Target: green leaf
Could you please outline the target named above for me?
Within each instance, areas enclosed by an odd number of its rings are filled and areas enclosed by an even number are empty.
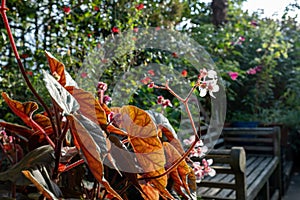
[[[61,85],[58,81],[56,81],[54,77],[44,71],[43,70],[44,80],[45,84],[46,82],[46,87],[48,90],[51,96],[54,100],[60,107],[65,113],[70,114],[75,112],[80,109],[78,108],[80,107],[78,103],[74,97],[63,87]]]

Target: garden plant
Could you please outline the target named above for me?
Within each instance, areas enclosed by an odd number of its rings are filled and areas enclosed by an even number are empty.
[[[178,198],[195,199],[197,183],[206,175],[214,176],[215,172],[209,165],[213,162],[203,158],[201,163],[194,161],[190,158],[197,157],[202,158],[207,150],[201,139],[200,122],[194,122],[194,115],[190,108],[189,102],[195,93],[201,97],[210,96],[215,100],[222,89],[218,82],[219,78],[215,70],[203,68],[195,71],[195,80],[192,86],[183,97],[172,89],[172,79],[165,78],[162,82],[156,83],[155,75],[156,71],[150,69],[142,74],[148,74],[139,81],[148,89],[165,91],[176,99],[182,106],[192,128],[190,137],[185,138],[183,146],[170,122],[163,114],[166,107],[172,107],[171,101],[163,96],[157,96],[157,104],[161,106],[158,112],[151,110],[146,111],[134,105],[108,106],[112,98],[105,94],[110,85],[100,81],[95,86],[96,92],[92,93],[80,88],[76,82],[66,70],[64,64],[57,59],[49,52],[45,51],[45,58],[48,62],[50,74],[42,69],[43,80],[50,95],[50,103],[45,103],[44,98],[36,90],[29,79],[20,57],[12,35],[6,14],[6,0],[2,0],[0,8],[6,30],[20,71],[28,87],[38,102],[30,101],[21,102],[11,98],[6,92],[2,92],[2,97],[14,114],[23,121],[19,124],[0,120],[1,130],[1,166],[7,168],[0,173],[0,180],[4,183],[12,183],[11,196],[15,198],[17,194],[28,195],[28,191],[34,185],[36,189],[45,198],[50,199],[73,198],[96,199],[131,199],[132,197],[146,199],[174,199]],[[88,77],[87,69],[83,68],[82,79]],[[187,71],[181,70],[181,75],[185,79]],[[126,78],[125,83],[133,80]],[[173,51],[172,56],[178,57]],[[218,124],[218,131],[222,124]]]

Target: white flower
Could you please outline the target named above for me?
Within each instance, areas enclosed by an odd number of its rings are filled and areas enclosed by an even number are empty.
[[[210,80],[203,83],[199,86],[200,96],[202,97],[206,96],[207,92],[209,92],[210,96],[216,98],[213,93],[216,92],[218,92],[220,88],[219,89],[219,85],[217,85],[217,79],[212,79],[214,80]]]

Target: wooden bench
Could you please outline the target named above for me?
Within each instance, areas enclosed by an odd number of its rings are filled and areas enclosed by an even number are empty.
[[[224,128],[221,141],[224,143],[221,149],[214,149],[206,156],[206,160],[212,158],[214,162],[212,167],[216,170],[217,175],[213,177],[207,177],[198,184],[197,195],[205,199],[233,199],[244,200],[261,199],[265,200],[272,199],[280,199],[281,195],[281,175],[280,152],[280,131],[279,127],[274,127],[272,128]]]

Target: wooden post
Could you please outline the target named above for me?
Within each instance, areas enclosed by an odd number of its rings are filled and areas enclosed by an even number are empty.
[[[235,173],[236,193],[236,199],[241,200],[245,200],[246,198],[246,190],[247,192],[246,183],[246,178],[245,174],[246,164],[246,155],[245,151],[243,147],[232,147],[231,155],[232,159],[231,167]]]
[[[278,166],[275,170],[275,181],[274,186],[279,188],[279,197],[281,197],[283,193],[282,190],[283,192],[281,181],[282,183],[282,172],[281,151],[281,132],[280,127],[277,126],[273,128],[274,130],[273,138],[274,150],[274,156],[277,156],[279,160]]]

